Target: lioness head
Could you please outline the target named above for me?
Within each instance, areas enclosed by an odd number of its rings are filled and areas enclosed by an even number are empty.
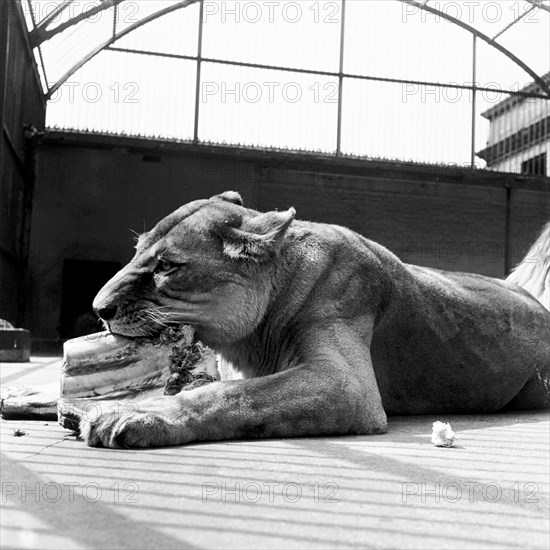
[[[240,195],[235,192],[227,192],[207,200],[198,200],[183,206],[162,220],[150,231],[139,236],[134,258],[100,290],[93,303],[94,310],[113,333],[133,337],[153,335],[172,325],[189,324],[195,328],[200,338],[211,345],[229,343],[250,333],[262,319],[269,300],[278,255],[287,230],[295,215],[295,211],[261,213],[243,207]]]

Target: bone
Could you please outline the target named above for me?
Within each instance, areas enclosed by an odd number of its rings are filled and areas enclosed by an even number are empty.
[[[155,338],[146,339],[142,338],[132,339],[104,332],[68,341],[64,346],[64,359],[61,380],[61,397],[58,402],[58,419],[61,425],[77,431],[80,419],[84,415],[93,415],[110,410],[127,410],[137,408],[141,400],[166,394],[173,395],[196,381],[212,381],[218,379],[215,353],[194,340],[194,333],[191,327],[184,325],[176,329],[168,329]]]
[[[13,420],[48,420],[57,419],[63,427],[77,431],[81,417],[111,410],[126,410],[137,407],[142,400],[156,396],[171,395],[203,385],[219,378],[215,353],[196,340],[193,329],[185,324],[175,329],[170,327],[154,338],[128,338],[104,332],[84,336],[67,341],[64,345],[63,365],[59,382],[40,387],[21,386],[2,388],[0,411],[3,418]]]
[[[0,414],[3,419],[8,420],[57,420],[57,402],[59,398],[59,381],[54,383],[41,386],[12,386],[2,387],[2,392],[0,400]]]

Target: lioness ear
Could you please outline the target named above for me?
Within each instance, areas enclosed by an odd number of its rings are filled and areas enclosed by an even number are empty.
[[[238,192],[232,191],[227,191],[225,192],[210,198],[214,199],[218,199],[238,205],[243,207],[243,200],[241,196]]]
[[[240,228],[227,227],[223,237],[223,249],[225,254],[233,259],[248,259],[258,262],[265,261],[278,252],[282,244],[286,232],[296,213],[293,207],[285,212],[270,212],[245,220]]]

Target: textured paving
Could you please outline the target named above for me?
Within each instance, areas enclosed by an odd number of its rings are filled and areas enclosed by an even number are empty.
[[[548,548],[550,544],[549,493],[550,420],[547,412],[439,418],[450,422],[458,437],[456,449],[435,448],[430,442],[431,424],[437,417],[391,418],[389,433],[382,436],[222,442],[143,451],[122,451],[89,448],[53,422],[1,422],[1,481],[2,485],[1,548],[448,548]],[[1,365],[2,384],[39,384],[56,380],[60,363],[43,357],[38,364]],[[13,430],[24,429],[26,436],[14,437]]]

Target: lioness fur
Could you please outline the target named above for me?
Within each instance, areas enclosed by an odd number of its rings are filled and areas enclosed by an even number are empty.
[[[380,433],[387,430],[386,414],[485,413],[510,408],[543,408],[550,404],[550,314],[533,295],[512,282],[473,274],[447,272],[405,264],[387,249],[344,227],[295,220],[295,211],[261,213],[244,207],[239,193],[230,192],[189,203],[162,220],[154,229],[140,237],[134,258],[98,293],[93,306],[114,333],[142,337],[162,330],[166,325],[185,323],[195,328],[198,338],[219,353],[223,381],[180,394],[140,403],[139,412],[121,413],[111,411],[81,422],[81,433],[89,445],[113,447],[140,447],[176,445],[197,441],[237,438]],[[547,240],[539,259],[547,265],[550,257]],[[548,270],[543,288],[548,289]]]

